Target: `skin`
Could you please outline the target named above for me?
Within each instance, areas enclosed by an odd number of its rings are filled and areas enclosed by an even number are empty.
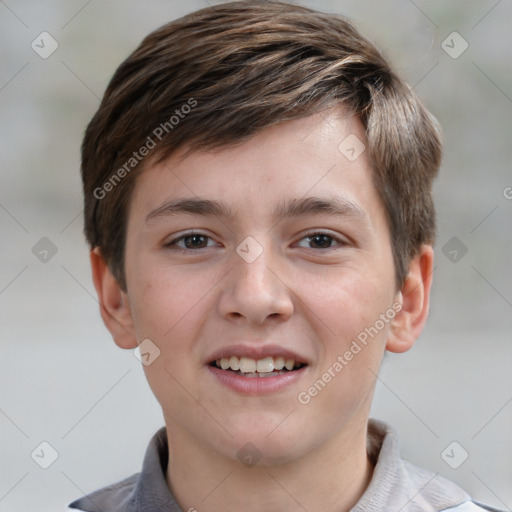
[[[247,511],[348,511],[359,499],[369,483],[374,468],[366,453],[367,421],[376,380],[384,351],[403,352],[412,347],[427,319],[434,254],[431,245],[423,245],[410,264],[409,274],[401,290],[396,290],[389,228],[382,204],[373,185],[366,152],[351,162],[337,148],[350,133],[365,142],[363,127],[357,118],[346,115],[338,108],[312,116],[275,125],[234,148],[190,153],[185,159],[177,152],[160,165],[151,165],[139,176],[129,208],[126,249],[127,293],[121,290],[97,249],[91,252],[92,271],[104,322],[121,348],[132,349],[147,338],[161,350],[160,356],[144,369],[150,386],[163,408],[170,450],[166,479],[181,508],[210,512],[239,509]],[[276,344],[299,353],[309,364],[298,381],[274,394],[247,396],[224,387],[208,370],[207,359],[216,349],[242,342]],[[308,196],[346,198],[364,212],[365,220],[349,215],[311,214],[274,220],[271,213],[279,202]],[[353,340],[396,303],[402,308],[371,340],[308,404],[300,404],[297,394],[309,388],[349,348]],[[237,215],[232,218],[206,217],[192,214],[160,215],[146,221],[147,214],[176,196],[224,201]],[[251,264],[242,259],[235,249],[249,235],[264,249]],[[261,456],[257,464],[248,468],[237,457],[237,452],[250,441]],[[179,244],[185,253],[164,245],[192,230],[209,238],[183,239]],[[306,238],[319,231],[334,238]]]

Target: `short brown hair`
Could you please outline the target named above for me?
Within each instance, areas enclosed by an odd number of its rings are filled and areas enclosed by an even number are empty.
[[[391,236],[397,289],[402,287],[410,262],[422,243],[434,243],[436,223],[432,194],[432,182],[440,167],[441,145],[437,124],[408,86],[397,77],[379,51],[342,16],[322,13],[303,7],[280,2],[240,1],[213,6],[197,11],[165,25],[148,35],[139,46],[117,69],[107,88],[97,112],[88,125],[82,146],[82,174],[85,204],[85,234],[91,247],[99,247],[109,267],[125,291],[124,256],[128,206],[136,177],[149,162],[161,162],[179,147],[188,146],[190,150],[226,147],[243,142],[258,132],[274,124],[311,115],[321,110],[339,105],[359,116],[366,130],[368,155],[372,166],[374,183],[386,209]]]

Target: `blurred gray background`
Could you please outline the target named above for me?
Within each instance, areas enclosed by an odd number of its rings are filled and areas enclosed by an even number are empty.
[[[0,219],[2,234],[0,277],[1,353],[0,366],[0,423],[1,437],[0,511],[56,511],[83,494],[139,471],[146,445],[164,419],[133,353],[116,348],[102,323],[89,271],[88,252],[82,234],[82,203],[79,173],[79,146],[84,131],[115,68],[148,33],[165,22],[214,2],[65,0],[46,1],[0,0],[0,146],[1,164]],[[383,1],[321,0],[295,3],[346,15],[389,56],[399,73],[411,84],[443,125],[446,148],[441,174],[435,185],[439,224],[431,313],[427,328],[411,352],[387,356],[379,378],[372,415],[391,423],[399,433],[403,457],[459,483],[477,499],[510,511],[512,506],[512,272],[512,143],[512,0],[387,0]]]

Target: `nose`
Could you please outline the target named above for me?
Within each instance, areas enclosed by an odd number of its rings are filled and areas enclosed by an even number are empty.
[[[276,257],[272,257],[270,248],[265,247],[262,253],[252,262],[246,261],[235,252],[233,256],[233,265],[223,284],[219,304],[220,312],[224,318],[231,319],[244,318],[246,323],[253,325],[262,325],[272,318],[276,321],[286,321],[293,313],[293,294],[287,282],[283,263],[278,265]]]

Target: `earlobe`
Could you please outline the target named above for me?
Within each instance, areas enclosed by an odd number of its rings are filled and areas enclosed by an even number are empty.
[[[409,350],[419,336],[425,325],[428,316],[430,291],[432,282],[433,263],[434,253],[431,245],[425,244],[420,249],[417,255],[411,260],[408,275],[401,290],[397,294],[397,301],[401,300],[402,306],[392,321],[386,346],[387,351],[399,353]]]
[[[101,253],[100,249],[97,247],[90,252],[90,260],[94,284],[98,297],[102,319],[110,332],[115,342],[120,348],[129,349],[137,347],[137,340],[134,332],[133,321],[127,295],[123,291],[108,267]]]

